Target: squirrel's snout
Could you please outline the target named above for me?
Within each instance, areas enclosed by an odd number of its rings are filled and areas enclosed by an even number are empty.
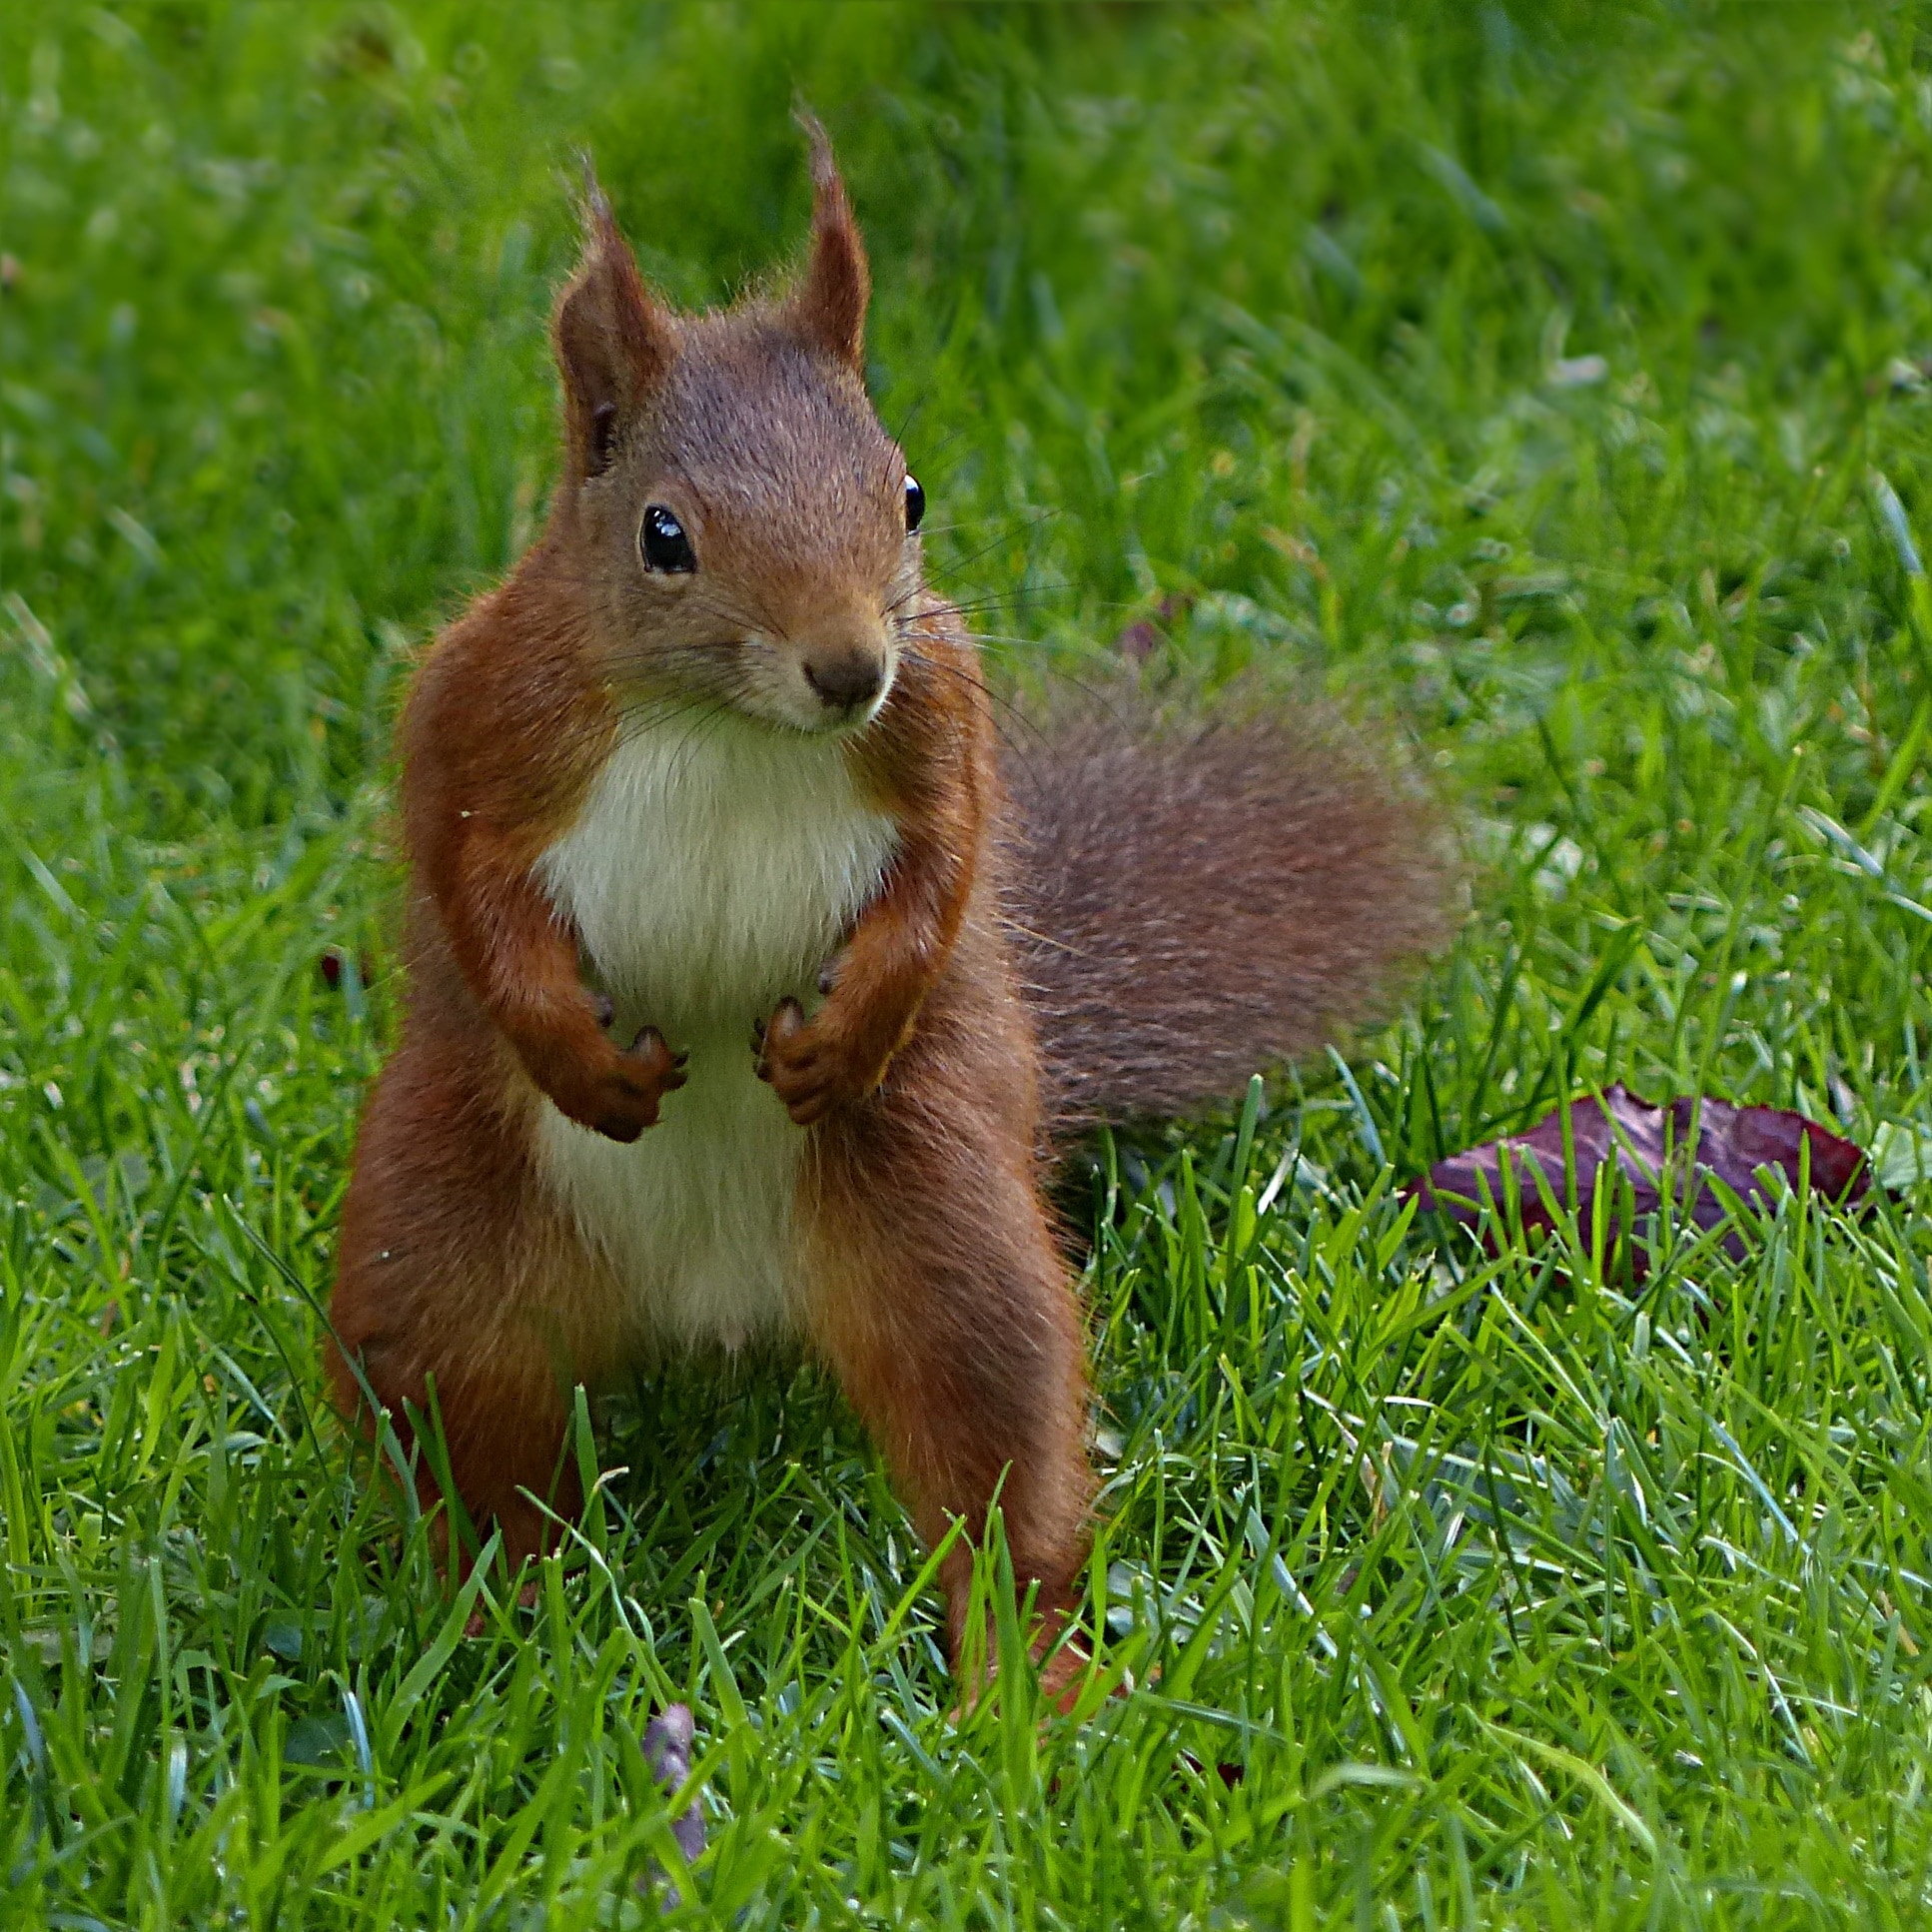
[[[817,652],[803,659],[803,673],[807,683],[828,709],[849,712],[872,703],[884,688],[887,675],[885,652],[857,644],[843,649]]]

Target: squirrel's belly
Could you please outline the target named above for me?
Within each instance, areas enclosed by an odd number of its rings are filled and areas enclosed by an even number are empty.
[[[674,1344],[738,1343],[790,1325],[798,1281],[792,1204],[807,1137],[754,1071],[752,1032],[788,994],[815,1004],[817,974],[878,886],[897,840],[894,822],[859,799],[838,740],[786,736],[729,716],[697,732],[645,732],[619,745],[595,780],[576,820],[538,861],[538,878],[579,935],[586,973],[614,1001],[619,1038],[648,1023],[689,1058],[687,1086],[665,1097],[659,1122],[626,1147],[576,1125],[542,1102],[536,1141],[540,1167],[588,1242],[606,1256],[627,1296],[639,1335]]]
[[[535,1137],[539,1167],[584,1237],[607,1260],[626,1297],[628,1323],[641,1343],[673,1347],[736,1346],[792,1327],[798,1282],[792,1204],[806,1137],[754,1070],[748,1037],[718,1034],[689,1041],[688,1085],[665,1098],[659,1122],[627,1146],[576,1125],[543,1101]]]

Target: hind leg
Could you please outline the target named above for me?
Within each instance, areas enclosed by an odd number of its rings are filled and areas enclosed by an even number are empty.
[[[617,1348],[612,1301],[590,1257],[541,1191],[529,1151],[529,1115],[488,1090],[460,1042],[407,1040],[379,1079],[366,1112],[342,1224],[328,1357],[336,1401],[347,1416],[369,1409],[352,1361],[409,1446],[405,1404],[428,1417],[433,1384],[455,1486],[481,1539],[498,1526],[511,1565],[553,1543],[556,1531],[526,1490],[569,1518],[582,1503],[575,1468],[561,1457],[575,1384],[597,1382]],[[428,1456],[418,1451],[418,1486],[426,1506],[439,1498]]]
[[[1086,1553],[1092,1484],[1085,1451],[1087,1397],[1079,1307],[1034,1186],[1031,1139],[1016,1139],[1013,1120],[957,1094],[942,1111],[916,1099],[916,1069],[897,1069],[890,1091],[819,1126],[801,1197],[810,1333],[891,1468],[923,1536],[936,1543],[958,1517],[977,1540],[996,1492],[1018,1587],[1037,1586],[1036,1654],[1054,1639],[1074,1605]],[[942,1569],[953,1654],[958,1661],[968,1613],[972,1555],[962,1542]],[[1081,1660],[1063,1650],[1048,1689],[1063,1690]]]

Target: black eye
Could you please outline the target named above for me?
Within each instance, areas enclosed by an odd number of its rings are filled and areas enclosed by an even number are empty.
[[[640,546],[646,566],[653,571],[681,573],[694,571],[696,567],[694,552],[682,524],[668,508],[658,504],[650,504],[645,509],[640,535]]]
[[[914,478],[908,476],[905,481],[905,513],[907,530],[912,533],[918,529],[925,513],[925,491]]]

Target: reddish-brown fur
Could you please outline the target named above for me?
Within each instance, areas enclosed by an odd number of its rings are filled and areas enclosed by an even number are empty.
[[[1192,1012],[1214,947],[1215,895],[1167,850],[1188,800],[1120,796],[1102,751],[1074,748],[1075,800],[1032,785],[1025,812],[1036,839],[1065,837],[1066,854],[1015,880],[1009,810],[976,657],[955,616],[923,591],[899,506],[903,468],[862,394],[865,257],[828,152],[816,139],[813,261],[791,297],[714,317],[679,319],[655,304],[595,194],[587,262],[556,308],[568,465],[546,532],[505,583],[448,629],[423,666],[402,727],[402,814],[412,873],[403,1036],[370,1097],[343,1219],[330,1365],[340,1406],[359,1409],[357,1368],[393,1417],[436,1398],[461,1498],[517,1558],[546,1545],[541,1496],[566,1516],[581,1500],[560,1455],[573,1386],[608,1383],[631,1350],[623,1283],[545,1187],[535,1135],[545,1106],[619,1143],[649,1133],[686,1078],[674,1047],[648,1025],[628,1046],[608,1034],[609,1003],[585,986],[577,934],[554,909],[536,870],[632,722],[692,705],[790,704],[820,668],[886,650],[896,668],[878,715],[842,740],[856,785],[896,826],[897,846],[880,884],[826,970],[824,1004],[811,1016],[793,999],[746,1019],[745,1044],[804,1136],[795,1207],[804,1336],[836,1375],[931,1538],[958,1516],[977,1534],[997,1490],[1019,1579],[1038,1586],[1044,1641],[1072,1602],[1088,1534],[1087,1396],[1079,1309],[1041,1197],[1043,1018],[1053,1049],[1045,1074],[1057,1116],[1200,1097],[1309,1036],[1301,1021],[1251,1043],[1225,1025],[1205,1081],[1155,1074],[1174,947],[1194,939],[1183,980]],[[1347,842],[1358,806],[1379,827],[1338,874],[1352,893],[1396,895],[1385,942],[1320,954],[1309,1021],[1328,1020],[1428,932],[1414,839],[1360,771],[1326,793],[1314,837]],[[678,587],[637,576],[633,478],[686,478],[708,572]],[[1224,855],[1215,879],[1267,900],[1274,845],[1259,866]],[[1151,894],[1175,912],[1138,981],[1131,960]],[[955,1641],[965,1613],[965,1552],[945,1572]],[[1074,876],[1086,859],[1117,865],[1140,825],[1132,876]],[[1276,952],[1298,942],[1259,900],[1248,909]],[[767,639],[761,656],[716,640],[725,618]],[[1194,1054],[1214,1022],[1197,1014],[1166,1044]],[[1142,746],[1135,785],[1173,763]],[[1241,830],[1192,793],[1220,840]],[[1221,950],[1217,970],[1236,979],[1252,962]],[[1321,910],[1317,891],[1290,898],[1293,914]]]

